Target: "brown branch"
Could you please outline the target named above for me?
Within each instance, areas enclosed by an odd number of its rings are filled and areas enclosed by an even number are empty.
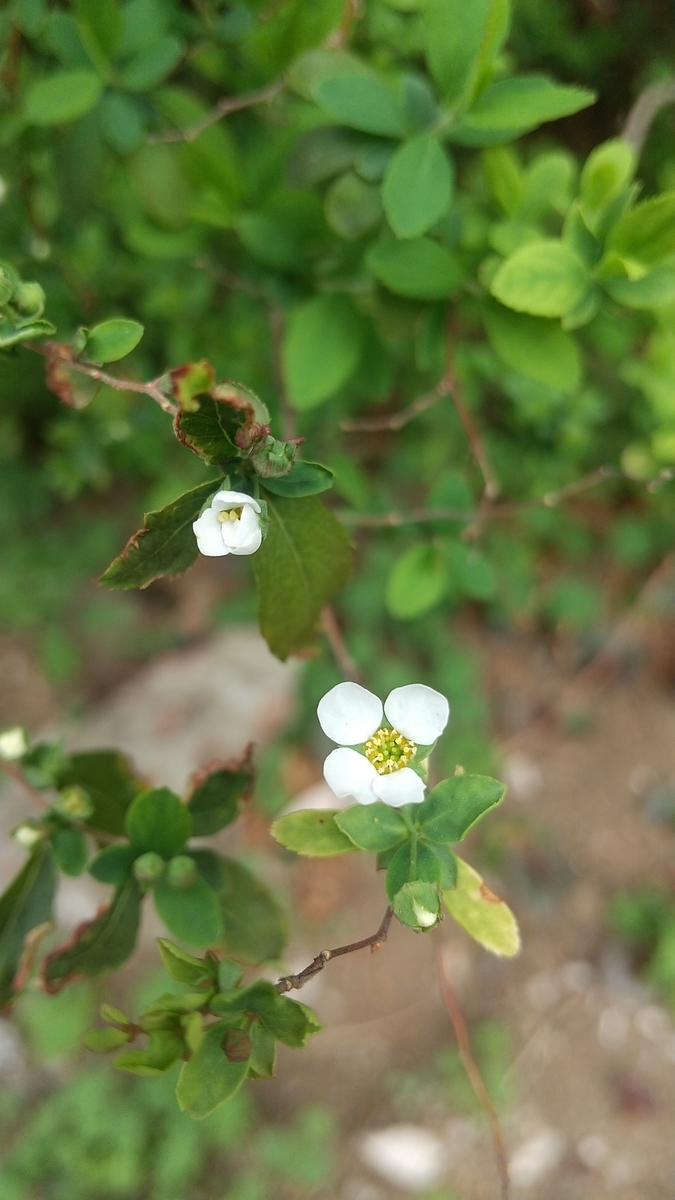
[[[496,499],[501,490],[500,484],[493,471],[480,433],[475,422],[473,415],[466,403],[456,380],[451,378],[449,393],[452,398],[459,418],[465,430],[475,460],[483,477],[484,485],[484,498],[489,501]]]
[[[443,1000],[454,1031],[460,1057],[470,1083],[478,1101],[486,1115],[490,1125],[496,1162],[500,1179],[501,1193],[501,1200],[509,1200],[510,1190],[506,1149],[500,1121],[472,1053],[467,1025],[453,987],[445,972],[441,955],[438,954],[438,966]]]
[[[239,95],[222,97],[207,114],[183,130],[175,130],[150,136],[147,140],[149,144],[184,142],[191,143],[197,139],[201,133],[230,113],[271,101],[284,87],[284,80],[277,80],[265,87],[252,92]]]
[[[0,759],[0,770],[4,771],[16,783],[43,807],[46,803],[45,799],[39,790],[33,787],[26,778],[23,772],[17,763],[1,758]]]
[[[378,950],[386,941],[393,916],[393,911],[391,907],[387,907],[382,921],[376,933],[362,940],[341,946],[331,950],[323,950],[301,972],[283,977],[276,983],[277,991],[282,994],[295,989],[300,989],[316,975],[323,970],[327,963],[338,957],[369,947],[373,953]]]
[[[630,110],[622,131],[621,136],[639,153],[642,148],[650,129],[652,123],[661,108],[675,101],[675,80],[669,80],[650,85],[641,92]]]
[[[68,358],[57,352],[58,343],[47,342],[42,346],[31,342],[25,343],[27,348],[41,355],[64,370],[70,370],[86,376],[117,391],[127,391],[148,395],[168,414],[175,416],[180,409],[168,397],[162,387],[164,377],[160,376],[153,380],[143,383],[114,376],[95,365],[84,361]]]
[[[321,625],[334,657],[346,680],[362,683],[362,673],[350,653],[345,642],[332,606],[326,604],[321,613]]]
[[[452,383],[445,375],[439,382],[435,388],[417,398],[407,407],[392,414],[363,418],[345,419],[340,424],[340,428],[346,432],[372,432],[397,431],[401,429],[417,416],[431,408],[441,399],[452,393]]]
[[[361,10],[361,0],[346,0],[344,13],[339,26],[328,38],[326,42],[326,46],[332,49],[340,49],[345,46],[349,38],[353,24],[362,15]]]

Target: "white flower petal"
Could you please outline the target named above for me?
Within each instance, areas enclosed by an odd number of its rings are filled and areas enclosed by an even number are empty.
[[[253,533],[237,546],[232,548],[232,553],[236,555],[250,555],[258,550],[262,542],[262,530],[258,527]]]
[[[421,778],[410,767],[404,767],[390,774],[378,775],[372,786],[377,797],[389,806],[398,807],[411,803],[419,803],[424,799],[425,785]]]
[[[248,505],[252,507],[256,513],[260,514],[261,508],[258,502],[252,497],[246,494],[233,491],[220,491],[213,498],[211,502],[211,506],[215,512],[223,511],[227,511],[233,508]]]
[[[351,746],[365,742],[380,726],[382,719],[382,703],[378,698],[361,686],[353,682],[344,682],[335,686],[320,700],[317,710],[318,719],[322,729],[327,736],[340,745]]]
[[[213,509],[207,509],[193,524],[193,530],[197,539],[199,551],[206,556],[222,556],[229,553],[222,536],[222,525],[218,520]]]
[[[384,707],[386,715],[392,726],[406,737],[421,745],[432,745],[447,726],[450,711],[447,699],[434,689],[422,684],[412,684],[394,689],[387,698]]]
[[[324,776],[329,786],[338,798],[352,797],[362,804],[369,804],[375,802],[376,796],[372,786],[380,778],[375,769],[365,756],[352,749],[340,747],[329,754],[324,763]]]

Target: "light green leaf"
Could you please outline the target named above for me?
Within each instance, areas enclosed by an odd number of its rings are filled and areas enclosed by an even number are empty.
[[[176,794],[166,787],[146,790],[136,797],[126,814],[125,827],[127,834],[138,853],[154,852],[166,860],[179,853],[192,833],[193,825],[191,814],[187,807]]]
[[[212,959],[204,959],[195,957],[184,951],[169,940],[164,938],[158,938],[157,943],[159,954],[168,973],[176,980],[196,987],[208,982],[215,981],[217,977],[217,963]]]
[[[609,277],[602,280],[602,285],[609,295],[617,302],[631,308],[644,309],[656,308],[675,300],[675,266],[659,266],[640,278],[635,280],[619,277]]]
[[[337,814],[336,824],[358,848],[373,852],[381,852],[399,844],[409,836],[409,830],[401,813],[379,800],[369,805],[354,805]]]
[[[16,321],[3,317],[0,321],[0,349],[4,349],[27,341],[31,341],[37,338],[52,336],[56,331],[56,327],[50,322],[44,319]]]
[[[302,855],[314,857],[327,857],[354,851],[356,848],[353,841],[342,832],[335,821],[336,812],[327,810],[303,810],[284,815],[272,824],[270,831],[275,840],[288,849]]]
[[[56,882],[56,874],[49,842],[45,839],[37,845],[21,870],[0,897],[0,1011],[4,1010],[13,997],[17,977],[26,940],[31,931],[50,922],[52,918],[52,906]]]
[[[350,170],[340,178],[328,189],[325,199],[325,213],[328,224],[340,236],[350,241],[358,240],[371,231],[380,221],[382,214],[382,205],[379,188],[370,183],[366,182]]]
[[[296,309],[289,319],[282,350],[283,369],[290,400],[295,408],[302,411],[314,407],[332,395],[347,382],[357,366],[361,351],[362,333],[361,323],[349,299],[340,295],[317,296]]]
[[[462,774],[447,779],[438,784],[418,807],[416,819],[423,836],[430,841],[446,844],[459,842],[480,818],[503,799],[506,789],[504,784],[488,776]]]
[[[385,211],[392,229],[399,238],[416,238],[432,227],[449,209],[452,197],[453,177],[448,156],[436,137],[422,135],[403,144],[391,159],[384,178],[382,194]]]
[[[132,536],[122,554],[117,557],[100,578],[99,582],[107,587],[125,589],[146,587],[157,578],[183,573],[194,562],[198,554],[197,542],[192,527],[207,500],[218,490],[218,479],[200,485],[160,510],[145,514],[145,526]]]
[[[330,78],[323,78],[313,89],[313,96],[319,106],[339,123],[364,132],[393,137],[405,136],[406,130],[405,119],[400,101],[389,85],[374,72],[364,69],[356,71],[344,71]]]
[[[366,264],[376,279],[394,293],[411,299],[426,300],[444,299],[454,294],[462,283],[462,273],[457,261],[447,249],[428,237],[399,242],[380,242],[372,246],[366,255]]]
[[[206,947],[214,945],[220,938],[222,931],[221,914],[217,896],[200,875],[187,887],[173,887],[164,875],[153,888],[153,898],[158,914],[171,933],[181,941],[193,946]]]
[[[494,53],[506,31],[507,19],[507,6],[491,0],[474,0],[468,5],[465,0],[428,0],[424,7],[424,19],[426,38],[426,59],[431,73],[448,103],[456,102],[471,92],[478,74],[482,47]],[[488,44],[491,21],[501,14],[502,18],[502,32]]]
[[[443,891],[443,900],[450,914],[476,941],[494,954],[511,957],[519,952],[521,944],[517,922],[513,914],[504,901],[492,891],[477,872],[460,858],[457,858],[458,875],[455,888]]]
[[[593,222],[609,203],[631,182],[634,172],[637,158],[635,150],[630,144],[621,138],[615,138],[601,144],[592,151],[583,167],[580,182],[580,200],[585,214]]]
[[[562,330],[558,322],[515,312],[510,309],[490,303],[484,307],[484,319],[489,340],[494,350],[506,364],[523,375],[547,386],[568,393],[574,392],[578,387],[581,379],[581,361],[575,341]]]
[[[184,1040],[175,1032],[161,1029],[150,1032],[147,1048],[141,1049],[132,1049],[124,1051],[113,1061],[113,1065],[118,1069],[147,1078],[157,1077],[167,1071],[185,1052]]]
[[[151,45],[141,50],[131,58],[127,60],[117,73],[121,86],[132,92],[145,92],[155,87],[171,73],[178,64],[184,53],[184,44],[173,35],[166,35]]]
[[[58,72],[31,85],[26,96],[24,106],[24,114],[26,121],[30,124],[45,126],[70,122],[85,115],[97,104],[103,89],[103,81],[90,69],[77,69]]]
[[[301,461],[295,461],[289,473],[278,478],[266,478],[264,485],[267,491],[276,495],[295,498],[322,493],[332,487],[334,480],[334,474],[329,468],[317,463]]]
[[[139,343],[144,333],[144,327],[138,321],[122,318],[113,318],[96,325],[88,334],[83,354],[88,360],[100,364],[117,361],[130,353]]]
[[[441,902],[438,886],[432,883],[417,880],[404,884],[394,897],[392,904],[396,917],[404,924],[414,929],[418,932],[425,932],[436,926],[441,918]]]
[[[116,1028],[108,1027],[108,1028],[90,1031],[84,1038],[84,1044],[91,1052],[99,1054],[106,1054],[118,1049],[131,1039],[132,1033]]]
[[[552,238],[523,245],[501,265],[491,282],[490,292],[508,308],[538,316],[549,317],[561,317],[577,305],[589,286],[589,277],[586,267],[566,243]]]
[[[116,0],[74,0],[73,8],[80,34],[93,62],[97,65],[106,63],[111,60],[119,44],[122,32],[122,17]]]
[[[233,1062],[228,1060],[224,1051],[223,1042],[230,1026],[225,1022],[217,1022],[206,1030],[201,1044],[190,1060],[183,1065],[176,1088],[176,1096],[180,1108],[196,1118],[205,1118],[221,1104],[233,1096],[241,1085],[247,1074],[247,1061]]]
[[[651,266],[675,251],[675,192],[669,192],[640,203],[620,218],[610,231],[606,244],[608,251],[613,251],[624,259],[635,261],[646,266]]]
[[[191,854],[202,876],[218,897],[223,925],[222,944],[225,951],[243,962],[255,964],[279,958],[286,944],[288,936],[284,914],[268,889],[241,863],[206,850],[193,850]]]
[[[447,562],[442,550],[437,546],[421,543],[405,551],[393,564],[386,584],[386,603],[389,614],[401,620],[409,620],[424,614],[434,608],[440,602],[447,590],[448,584]]]
[[[106,970],[120,966],[131,954],[135,946],[140,920],[141,895],[137,882],[132,878],[121,888],[117,890],[109,907],[94,919],[79,927],[73,942],[52,952],[44,961],[42,970],[43,982],[46,992],[58,992],[69,980],[82,976],[95,976]]]
[[[274,654],[282,659],[315,643],[321,609],[328,599],[346,583],[351,573],[352,559],[350,543],[342,526],[316,496],[292,500],[267,494],[270,527],[260,549],[253,557],[253,566],[257,584],[260,628]]]
[[[462,123],[466,128],[481,131],[504,131],[517,130],[521,132],[536,128],[541,124],[576,112],[594,103],[596,96],[594,92],[581,88],[556,84],[545,75],[529,74],[498,81],[492,84],[481,93],[469,112],[464,114]]]
[[[71,827],[62,827],[54,832],[51,840],[56,864],[63,873],[72,876],[79,876],[84,869],[88,855],[87,841],[80,831]]]

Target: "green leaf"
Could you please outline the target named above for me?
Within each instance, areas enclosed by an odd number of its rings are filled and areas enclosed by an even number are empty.
[[[160,510],[146,514],[144,527],[131,537],[123,552],[117,557],[100,578],[99,582],[107,587],[125,589],[146,587],[156,579],[169,575],[181,574],[191,566],[198,554],[197,542],[192,526],[207,501],[218,488],[218,479],[200,485]]]
[[[459,842],[474,824],[488,811],[501,802],[506,792],[505,784],[486,776],[462,774],[440,782],[417,808],[417,822],[424,837],[431,841],[445,844]]]
[[[399,921],[419,932],[425,932],[437,925],[441,917],[441,902],[438,888],[435,884],[421,881],[415,881],[404,885],[393,898],[392,906]]]
[[[396,294],[418,300],[428,300],[443,299],[455,293],[462,282],[462,274],[458,262],[445,247],[426,237],[399,242],[381,242],[372,246],[366,256],[366,264],[377,280]]]
[[[225,381],[214,384],[209,390],[210,394],[202,394],[198,389],[201,383],[205,388],[207,378],[206,363],[189,363],[171,373],[173,388],[186,410],[179,413],[174,422],[174,430],[179,440],[197,455],[208,462],[217,463],[240,455],[240,447],[248,448],[252,437],[259,433],[259,427],[269,423],[269,413],[266,407],[254,393],[240,385]],[[185,396],[189,389],[190,405],[185,405]],[[198,408],[193,399],[199,393]]]
[[[171,73],[183,56],[184,44],[173,35],[167,35],[142,49],[118,69],[117,75],[121,86],[132,92],[145,92],[155,87]]]
[[[137,796],[128,811],[125,820],[125,830],[138,853],[155,852],[167,861],[182,849],[193,831],[193,820],[187,807],[171,789],[164,787],[147,790]]]
[[[391,159],[384,178],[382,196],[387,219],[398,238],[417,238],[431,228],[449,209],[452,197],[453,178],[448,156],[436,137],[422,135],[403,144]]]
[[[450,914],[476,941],[494,954],[509,957],[516,955],[520,949],[520,935],[515,917],[504,901],[491,890],[477,872],[460,858],[457,858],[458,874],[455,889],[443,891],[443,900]]]
[[[132,878],[115,893],[111,905],[98,916],[77,929],[71,943],[55,950],[44,960],[42,973],[45,990],[51,993],[58,992],[68,981],[81,976],[95,976],[104,971],[120,966],[131,954],[135,946],[140,919],[140,907],[141,895],[137,882]]]
[[[447,564],[441,549],[437,546],[421,543],[407,550],[393,563],[387,580],[385,597],[388,611],[394,617],[401,620],[409,620],[425,614],[436,606],[446,593],[448,585]]]
[[[609,295],[617,302],[631,308],[642,309],[656,308],[675,300],[675,268],[671,266],[659,266],[636,280],[619,277],[609,277],[602,280],[602,285]]]
[[[328,225],[340,236],[349,241],[355,241],[365,236],[380,222],[382,214],[382,205],[379,187],[367,182],[352,171],[348,171],[328,189],[325,199],[325,214]]]
[[[191,852],[203,878],[217,894],[223,923],[222,945],[226,953],[252,965],[279,958],[287,942],[287,930],[284,914],[266,887],[241,863],[205,850],[196,850]]]
[[[335,820],[337,812],[326,810],[303,810],[284,815],[272,824],[270,832],[277,842],[286,848],[302,855],[314,857],[325,857],[337,855],[356,850],[353,841],[340,830]]]
[[[675,192],[669,192],[638,204],[620,218],[610,231],[606,244],[607,248],[627,260],[650,266],[655,264],[675,251]]]
[[[196,1118],[205,1118],[221,1104],[232,1097],[240,1087],[247,1074],[247,1062],[232,1062],[227,1059],[223,1047],[223,1042],[229,1028],[227,1022],[217,1022],[206,1030],[201,1044],[190,1060],[183,1065],[176,1088],[176,1096],[180,1108]]]
[[[186,887],[176,888],[163,876],[153,888],[153,896],[156,909],[162,920],[172,934],[187,944],[202,947],[210,947],[219,940],[222,930],[221,912],[217,896],[200,875],[193,883]]]
[[[471,90],[477,74],[481,49],[486,33],[491,10],[496,7],[491,0],[474,0],[468,5],[465,0],[428,0],[424,8],[426,55],[429,70],[448,103],[455,102]]]
[[[237,760],[210,763],[192,776],[187,804],[193,823],[192,834],[199,837],[206,836],[217,832],[233,822],[239,814],[241,801],[247,798],[252,788],[254,772],[249,749]]]
[[[103,88],[103,82],[96,73],[88,69],[79,68],[73,70],[61,71],[32,84],[27,93],[24,104],[24,117],[28,123],[43,126],[55,125],[72,121],[83,116],[94,108],[100,98]]]
[[[52,906],[56,882],[56,875],[51,849],[47,840],[40,841],[21,870],[0,897],[0,1012],[9,1004],[20,982],[17,978],[27,939],[32,931],[50,922],[52,918]]]
[[[121,1029],[109,1027],[104,1029],[90,1031],[84,1038],[84,1044],[91,1052],[99,1054],[106,1054],[118,1049],[131,1039],[132,1034]]]
[[[88,855],[87,841],[80,831],[71,827],[62,827],[54,832],[51,838],[55,861],[61,871],[70,876],[79,876],[84,869]]]
[[[336,815],[336,824],[358,848],[373,852],[379,852],[389,849],[409,837],[409,831],[405,821],[400,812],[380,801],[367,805],[352,805]]]
[[[155,1077],[167,1071],[185,1053],[185,1045],[181,1036],[171,1030],[154,1030],[149,1035],[149,1043],[145,1049],[132,1049],[124,1051],[114,1060],[113,1065],[117,1068],[142,1077]]]
[[[144,333],[144,326],[135,320],[120,318],[112,318],[96,325],[88,334],[84,349],[85,357],[92,362],[102,364],[116,361],[128,355],[139,343]]]
[[[294,1048],[300,1048],[306,1044],[308,1037],[323,1028],[313,1011],[306,1006],[279,993],[274,985],[266,980],[257,980],[247,986],[217,995],[210,1001],[210,1009],[219,1016],[234,1015],[244,1012],[256,1014],[270,1033],[277,1039]]]
[[[86,821],[87,829],[118,835],[124,833],[124,819],[126,812],[134,798],[145,785],[135,774],[131,765],[124,755],[114,750],[96,750],[76,753],[68,757],[65,765],[58,771],[58,788],[73,786],[81,787],[86,793],[93,806],[93,811]]]
[[[597,95],[587,89],[557,84],[544,75],[530,74],[513,77],[493,83],[482,92],[468,113],[463,115],[463,124],[467,129],[491,131],[507,131],[516,130],[520,133],[536,128],[542,123],[558,119],[576,112],[594,103]]]
[[[575,392],[581,382],[581,361],[575,341],[561,329],[559,322],[518,312],[495,304],[487,304],[483,311],[484,319],[489,341],[495,351],[506,364],[527,377],[552,388],[568,393]]]
[[[119,44],[122,33],[122,17],[116,0],[74,0],[73,9],[80,35],[94,62],[98,65],[102,60],[104,64],[111,60]]]
[[[299,307],[291,314],[285,334],[282,350],[283,371],[291,403],[296,409],[303,411],[314,407],[338,391],[349,379],[357,366],[361,352],[362,334],[361,323],[349,299],[343,295],[334,294],[315,297]]]
[[[545,239],[522,246],[501,265],[491,283],[490,290],[494,296],[509,308],[543,317],[557,317],[565,315],[580,302],[589,285],[589,276],[585,265],[565,242],[553,239]]]
[[[325,603],[348,581],[352,567],[352,551],[347,534],[332,513],[315,497],[290,499],[273,496],[267,493],[269,524],[267,535],[260,549],[253,557],[253,567],[257,585],[260,628],[273,653],[282,659],[315,643],[320,613]]]
[[[184,951],[169,940],[164,938],[157,938],[157,944],[161,959],[168,973],[176,980],[195,987],[207,982],[215,982],[217,978],[217,962],[213,959],[204,959],[195,957]]]
[[[18,322],[8,319],[0,319],[0,349],[5,349],[11,346],[43,337],[53,335],[56,331],[56,327],[49,321],[42,319]]]
[[[295,498],[317,494],[330,489],[334,481],[334,474],[329,468],[317,463],[301,461],[296,461],[288,474],[278,478],[267,478],[264,485],[267,491],[276,495]]]
[[[401,104],[398,98],[383,79],[365,68],[357,71],[344,71],[329,78],[323,78],[312,88],[312,94],[319,106],[339,123],[355,129],[370,133],[393,137],[405,136],[406,124]]]
[[[592,222],[616,196],[632,181],[637,159],[634,147],[621,138],[615,138],[601,144],[592,151],[582,169],[580,181],[580,198],[584,213]]]
[[[252,1046],[248,1069],[249,1077],[258,1078],[273,1077],[275,1072],[276,1056],[276,1039],[258,1019],[253,1023],[250,1033]]]
[[[395,852],[387,868],[386,889],[390,903],[405,884],[418,880],[433,884],[440,884],[443,876],[443,864],[432,847],[415,838],[411,838]]]
[[[134,847],[125,844],[106,847],[94,858],[89,867],[89,873],[100,882],[120,887],[129,879],[132,873],[134,861],[138,853]]]
[[[107,142],[120,154],[128,155],[140,146],[144,136],[143,111],[137,102],[121,93],[107,90],[102,99],[100,110],[101,127]]]

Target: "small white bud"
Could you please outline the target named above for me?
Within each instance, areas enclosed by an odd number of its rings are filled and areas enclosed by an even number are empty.
[[[0,733],[0,756],[8,761],[14,761],[22,758],[28,748],[28,744],[24,730],[19,726],[15,726]]]
[[[32,825],[26,823],[19,826],[14,830],[12,835],[17,842],[26,850],[30,850],[34,847],[36,843],[42,839],[44,835],[44,831]]]
[[[430,928],[438,922],[439,917],[438,912],[434,912],[422,906],[413,901],[413,912],[420,928]]]

